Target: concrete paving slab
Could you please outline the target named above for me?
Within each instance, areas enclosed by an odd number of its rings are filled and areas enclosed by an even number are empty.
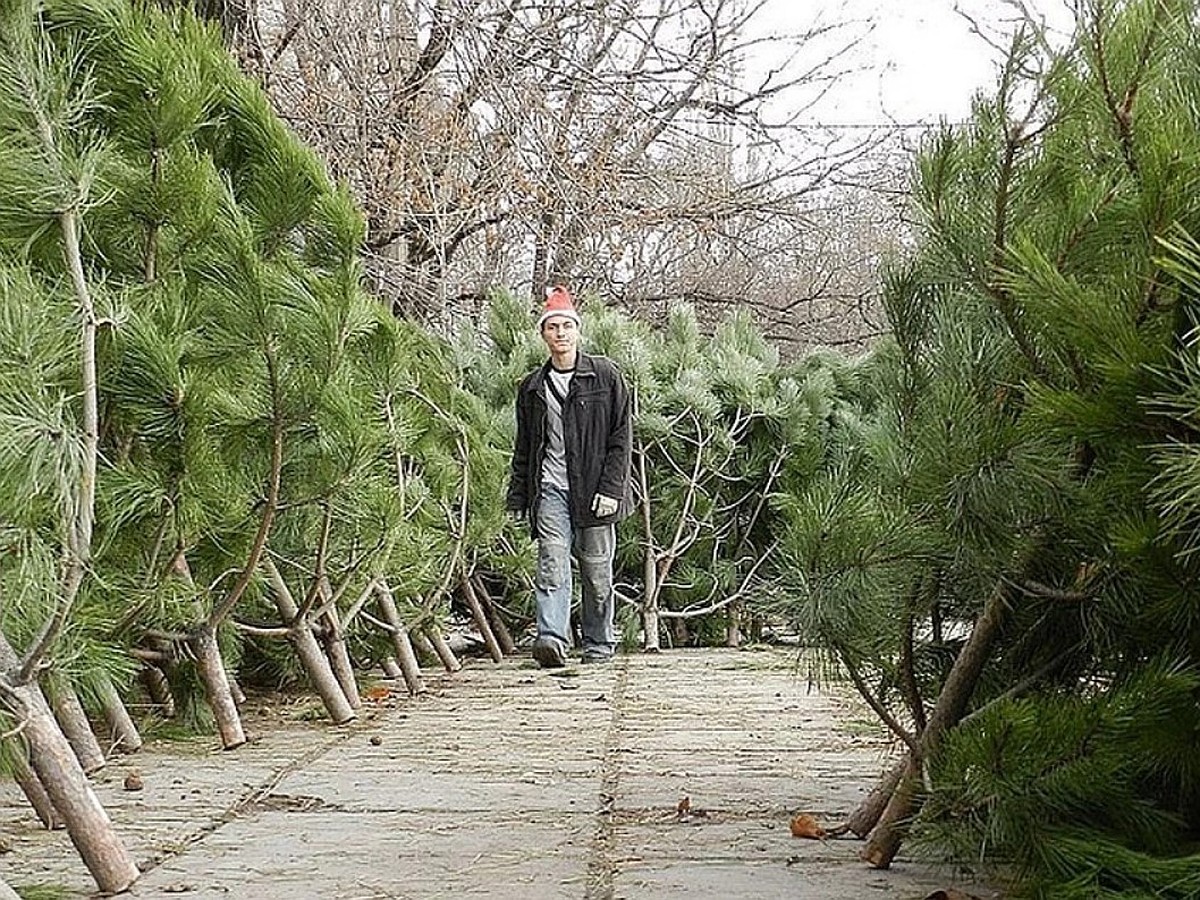
[[[936,888],[955,886],[991,900],[998,892],[904,858],[889,872],[872,871],[857,859],[859,841],[807,841],[791,837],[790,816],[806,811],[828,826],[838,823],[873,785],[895,748],[847,689],[812,689],[794,651],[700,651],[622,656],[608,666],[575,666],[557,675],[538,670],[526,659],[472,661],[458,674],[427,673],[428,691],[420,697],[394,696],[364,707],[357,723],[339,728],[312,721],[312,702],[246,710],[253,743],[225,754],[209,738],[170,743],[156,740],[135,756],[117,760],[95,779],[98,794],[145,873],[129,896],[278,900],[469,897],[610,899],[615,898],[923,898]],[[65,834],[41,831],[14,787],[0,786],[0,835],[12,850],[0,856],[0,873],[13,886],[47,885],[64,898],[88,897],[95,888]],[[146,786],[139,793],[122,790],[124,774],[136,766]]]

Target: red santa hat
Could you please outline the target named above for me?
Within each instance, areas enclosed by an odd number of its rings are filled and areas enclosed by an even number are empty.
[[[581,320],[575,308],[572,296],[566,288],[559,284],[547,290],[547,295],[543,311],[537,322],[537,329],[539,333],[548,319],[555,317],[563,317],[573,320],[577,327],[581,326]]]

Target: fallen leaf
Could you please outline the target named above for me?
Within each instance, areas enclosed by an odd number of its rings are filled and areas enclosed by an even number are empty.
[[[677,814],[681,816],[687,815],[690,809],[690,798],[686,796],[679,801],[677,808]]]
[[[385,685],[377,685],[368,688],[365,692],[365,699],[372,701],[377,701],[386,700],[390,695],[390,688]]]
[[[813,816],[806,814],[799,814],[790,820],[790,829],[793,836],[798,838],[825,839],[826,833]]]

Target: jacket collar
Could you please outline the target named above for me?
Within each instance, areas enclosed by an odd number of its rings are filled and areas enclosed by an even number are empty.
[[[575,378],[594,378],[596,374],[594,359],[590,356],[578,351],[575,370]],[[550,362],[548,358],[545,363],[535,371],[525,387],[526,391],[539,393],[543,390],[545,379],[550,368]]]

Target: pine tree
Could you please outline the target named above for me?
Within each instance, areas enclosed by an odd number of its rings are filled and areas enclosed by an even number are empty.
[[[1200,226],[1193,184],[1197,155],[1192,3],[1132,2],[1090,10],[1068,50],[1043,60],[1036,34],[1018,34],[996,95],[978,100],[972,122],[934,137],[919,158],[913,186],[921,224],[918,254],[892,271],[885,289],[892,337],[874,353],[878,403],[862,430],[849,433],[822,476],[794,499],[784,555],[794,563],[792,613],[838,660],[908,750],[905,768],[892,772],[871,813],[851,820],[864,830],[877,822],[863,855],[875,865],[888,866],[917,810],[916,833],[952,843],[962,856],[1012,866],[1025,890],[1039,896],[1189,895],[1180,811],[1197,808],[1194,706],[1186,702],[1196,665],[1195,582],[1181,521],[1161,513],[1186,509],[1186,484],[1159,474],[1179,452],[1180,420],[1161,413],[1187,393],[1185,336],[1194,303],[1163,259],[1164,240]],[[1138,759],[1117,764],[1132,733],[1142,736]],[[1105,724],[1119,710],[1120,728]]]
[[[1,226],[0,266],[6,298],[7,342],[41,371],[6,371],[0,379],[0,404],[6,424],[0,460],[3,483],[19,492],[6,494],[2,521],[11,550],[1,573],[5,602],[0,630],[0,705],[28,748],[28,762],[102,891],[125,891],[138,878],[138,870],[87,783],[84,771],[47,705],[39,680],[69,627],[92,568],[99,441],[97,334],[101,312],[85,262],[81,236],[89,210],[101,200],[110,159],[106,146],[86,125],[98,97],[77,43],[54,47],[34,5],[21,2],[8,4],[0,12],[0,133],[4,134],[0,181],[9,199]],[[29,382],[34,373],[51,377],[44,385]],[[15,624],[21,633],[10,643]]]

